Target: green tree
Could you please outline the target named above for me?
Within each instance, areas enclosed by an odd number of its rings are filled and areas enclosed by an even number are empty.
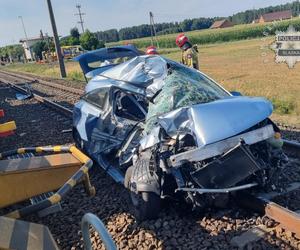
[[[98,40],[102,40],[106,42],[114,42],[119,41],[119,34],[117,30],[118,29],[111,29],[109,30],[96,32],[96,37],[97,35]]]
[[[73,36],[67,36],[69,37],[65,37],[60,40],[60,45],[63,46],[79,45],[80,43],[79,38],[71,37]]]
[[[70,30],[70,35],[62,38],[60,40],[60,45],[63,46],[79,45],[80,44],[79,37],[80,39],[80,34],[77,28],[75,27]]]
[[[103,43],[100,43],[95,34],[91,32],[88,30],[86,30],[80,37],[80,45],[86,50],[92,50],[97,49],[103,47]]]
[[[190,19],[185,19],[182,23],[181,21],[180,27],[181,25],[181,28],[184,32],[189,31],[190,31],[193,23],[194,22]]]
[[[51,40],[47,41],[47,50],[50,50],[50,52],[55,52],[55,45],[53,39],[49,39]]]
[[[71,37],[78,39],[79,39],[80,35],[80,34],[77,27],[75,27],[71,29],[70,32]]]
[[[0,56],[6,58],[8,58],[9,54],[8,52],[8,48],[6,45],[4,48],[3,46],[0,50]]]
[[[80,43],[79,39],[77,38],[75,38],[71,36],[68,37],[64,38],[63,37],[60,41],[60,45],[63,46],[79,45]]]
[[[79,38],[77,38],[70,36],[72,37],[69,37],[68,41],[68,45],[79,45],[80,43]]]
[[[40,41],[36,43],[32,46],[32,50],[35,54],[35,56],[41,60],[42,58],[42,52],[47,50],[48,49],[46,43],[47,42],[41,41]]]
[[[13,47],[11,51],[11,55],[15,58],[20,59],[22,56],[23,58],[24,52],[24,50],[22,46],[20,45],[13,45]]]
[[[19,44],[15,44],[17,45],[10,45],[3,47],[0,48],[0,56],[3,57],[10,57],[14,60],[21,60],[24,54],[24,50],[22,46]]]

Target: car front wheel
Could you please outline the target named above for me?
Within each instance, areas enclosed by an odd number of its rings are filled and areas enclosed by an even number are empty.
[[[133,212],[136,219],[140,221],[148,220],[157,218],[160,212],[161,208],[161,200],[159,196],[155,193],[153,192],[139,192],[137,193],[132,189],[130,181],[133,167],[129,167],[126,172],[124,183],[125,187],[129,189],[130,195],[130,199],[133,206]]]
[[[154,219],[157,218],[161,209],[161,201],[160,197],[156,194],[152,192],[141,192],[137,194],[131,191],[130,196],[131,196],[131,200],[134,208],[134,214],[137,220],[143,221],[144,220]]]

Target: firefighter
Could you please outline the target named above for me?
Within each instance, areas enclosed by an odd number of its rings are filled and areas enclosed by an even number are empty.
[[[157,48],[154,46],[150,46],[146,48],[146,54],[149,55],[158,55]]]
[[[176,39],[176,44],[182,51],[182,57],[181,62],[187,66],[192,68],[199,69],[198,55],[198,51],[197,46],[193,46],[188,39],[187,35],[186,37],[183,33],[181,34],[179,34]]]

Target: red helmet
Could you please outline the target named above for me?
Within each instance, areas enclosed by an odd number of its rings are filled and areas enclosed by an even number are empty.
[[[155,46],[149,46],[148,48],[147,46],[146,53],[148,55],[153,55],[158,54],[157,49]]]
[[[182,33],[178,35],[176,39],[176,42],[177,46],[181,48],[185,43],[189,41],[188,38],[183,34],[185,33]]]

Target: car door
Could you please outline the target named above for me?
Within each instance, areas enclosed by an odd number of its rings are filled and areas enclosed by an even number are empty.
[[[112,95],[112,103],[113,121],[116,126],[116,128],[114,132],[114,136],[122,140],[122,141],[116,153],[116,156],[119,160],[119,166],[129,162],[132,156],[132,151],[138,144],[140,139],[143,132],[143,126],[145,119],[147,111],[147,103],[146,99],[142,96],[138,96],[132,93],[118,88],[114,88],[111,93]]]
[[[98,88],[82,96],[80,101],[77,103],[75,105],[73,113],[73,126],[74,128],[73,132],[73,136],[77,145],[84,149],[88,152],[93,152],[94,150],[91,145],[92,143],[92,137],[93,131],[97,128],[99,121],[103,119],[109,111],[109,88]]]

